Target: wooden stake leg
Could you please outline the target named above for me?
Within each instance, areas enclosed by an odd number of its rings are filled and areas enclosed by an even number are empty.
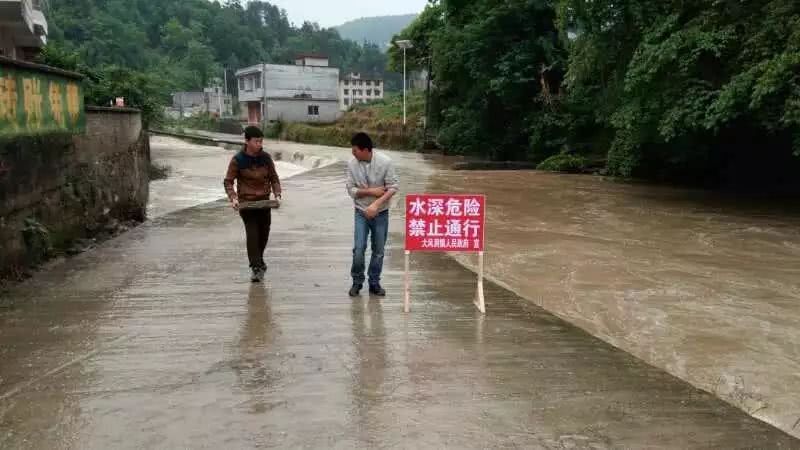
[[[478,273],[478,282],[475,303],[476,306],[481,313],[485,314],[486,310],[485,306],[484,287],[483,279],[484,269],[484,252],[479,252]]]
[[[405,264],[404,297],[404,312],[409,314],[410,310],[410,275],[409,271],[410,265],[410,251],[406,250],[405,253]]]

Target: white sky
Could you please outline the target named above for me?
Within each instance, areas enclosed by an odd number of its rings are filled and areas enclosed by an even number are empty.
[[[290,21],[299,27],[304,21],[318,22],[323,27],[338,26],[347,21],[363,17],[420,13],[427,4],[427,0],[266,0],[270,3],[286,10]]]

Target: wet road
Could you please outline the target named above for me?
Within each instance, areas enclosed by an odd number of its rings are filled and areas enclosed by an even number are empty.
[[[342,184],[341,163],[285,181],[287,200],[276,216],[267,259],[270,268],[265,286],[248,283],[240,220],[221,202],[168,214],[32,279],[12,292],[16,307],[0,311],[0,449],[258,448],[800,448],[800,442],[729,405],[594,338],[496,285],[488,285],[489,314],[481,318],[471,304],[474,275],[446,257],[414,255],[414,310],[404,316],[400,291],[402,263],[401,230],[394,222],[386,268],[387,299],[347,298],[352,218]],[[436,170],[416,156],[402,156],[401,176],[412,184],[425,183]]]

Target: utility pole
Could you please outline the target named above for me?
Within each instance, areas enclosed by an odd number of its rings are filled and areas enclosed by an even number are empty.
[[[406,57],[406,53],[408,48],[413,48],[413,43],[409,40],[400,40],[395,42],[395,45],[403,50],[403,125],[405,128],[406,122],[407,112],[406,101],[407,80]]]
[[[263,98],[262,119],[262,123],[266,124],[268,121],[267,98],[267,88],[266,83],[267,79],[266,74],[266,64],[262,64],[262,82]]]
[[[430,91],[431,85],[432,63],[432,55],[428,54],[428,62],[426,86],[425,116],[424,122],[423,133],[423,146],[427,143],[429,116]]]

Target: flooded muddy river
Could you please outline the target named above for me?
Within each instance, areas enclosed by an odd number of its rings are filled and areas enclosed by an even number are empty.
[[[444,172],[437,179],[431,189],[456,192],[477,191],[488,195],[487,270],[491,277],[526,298],[612,344],[703,389],[712,392],[759,418],[800,436],[800,289],[800,216],[797,205],[776,204],[762,200],[745,200],[697,191],[639,184],[627,184],[596,177],[527,172]],[[463,263],[473,266],[471,258],[456,256]]]

